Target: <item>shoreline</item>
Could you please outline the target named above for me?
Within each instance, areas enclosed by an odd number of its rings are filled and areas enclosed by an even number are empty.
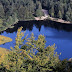
[[[53,21],[61,23],[70,24],[72,23],[70,21],[66,21],[62,19],[50,17],[48,13],[48,10],[42,9],[42,11],[44,14],[45,15],[40,18],[42,20],[46,20],[44,19],[48,20],[46,19]]]
[[[14,24],[12,24],[7,27],[3,30],[0,31],[0,32],[4,31],[9,28],[13,28],[15,24],[17,24],[19,20],[18,19],[15,23],[14,21]]]
[[[70,21],[66,21],[62,19],[50,17],[49,16],[50,20],[61,23],[67,24],[71,24],[71,22]]]
[[[62,19],[50,17],[48,16],[44,16],[40,17],[34,17],[36,21],[37,19],[37,21],[44,20],[42,21],[47,20],[49,20],[61,23],[67,24],[71,24],[71,22],[70,21],[66,21]]]
[[[68,25],[72,24],[71,22],[63,20],[58,18],[54,18],[47,15],[39,17],[34,17],[34,19],[24,20],[22,21],[32,21],[30,20],[42,21],[49,20],[61,23],[66,24],[70,24]],[[13,28],[15,24],[16,24],[20,21],[18,19],[15,23],[14,21],[14,24],[12,24],[5,28],[4,30],[0,31],[0,32],[4,31],[9,28]]]
[[[48,20],[54,21],[60,23],[67,24],[71,25],[69,24],[72,24],[72,22],[63,20],[64,19],[54,18],[49,16],[48,11],[49,10],[42,9],[42,11],[44,14],[44,16],[39,17],[35,17],[32,19],[22,20],[25,21],[34,21],[32,20],[41,21],[39,20],[43,21]],[[13,28],[15,24],[17,24],[20,20],[17,19],[14,23],[9,25],[10,26],[5,27],[5,29],[0,31],[0,32],[4,31],[9,28]]]

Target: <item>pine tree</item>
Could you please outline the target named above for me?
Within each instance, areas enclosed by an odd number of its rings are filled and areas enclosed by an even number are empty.
[[[24,46],[22,46],[22,49],[24,49],[29,52],[29,54],[32,58],[32,61],[28,63],[32,66],[30,66],[32,69],[29,70],[29,71],[34,71],[34,72],[46,72],[46,71],[52,71],[51,67],[54,67],[59,62],[59,58],[57,52],[54,51],[55,50],[55,44],[53,46],[48,46],[48,47],[45,46],[45,43],[46,43],[45,37],[41,35],[39,35],[37,40],[35,40],[34,34],[32,33],[31,37],[27,39],[27,41],[26,44]],[[36,51],[38,51],[37,54]],[[25,48],[25,47],[27,47]],[[27,71],[28,71],[28,70]]]
[[[24,35],[25,34],[21,32],[22,28],[22,27],[18,29],[16,40],[16,44],[14,48],[11,47],[11,50],[10,50],[8,55],[6,56],[4,62],[3,60],[3,65],[6,69],[7,70],[11,72],[25,72],[24,67],[23,69],[23,65],[24,57],[27,56],[29,55],[26,53],[27,52],[23,50],[23,52],[19,47],[26,38],[26,36],[23,40],[21,39]]]
[[[62,14],[60,10],[59,10],[58,14],[58,18],[62,19]]]
[[[39,35],[37,41],[35,38],[33,33],[32,32],[31,37],[26,39],[27,35],[23,40],[22,37],[23,37],[25,32],[21,32],[22,28],[22,27],[18,29],[16,40],[16,44],[14,48],[11,47],[11,49],[8,53],[4,58],[4,59],[0,65],[0,71],[3,72],[47,72],[54,71],[52,72],[56,71],[54,72],[59,71],[68,71],[72,70],[71,68],[72,64],[70,62],[69,64],[67,60],[66,62],[64,61],[60,61],[59,59],[59,55],[55,51],[56,47],[55,49],[55,44],[51,46],[46,47],[45,45],[46,41],[44,35]],[[23,45],[23,41],[26,40],[28,41]],[[20,49],[20,45],[22,45],[22,46]],[[57,69],[58,68],[60,69]]]
[[[54,5],[49,11],[49,14],[52,16],[50,17],[54,17]]]
[[[4,11],[3,6],[0,2],[0,17],[2,20],[5,16],[3,15],[5,15]]]
[[[35,14],[37,17],[41,17],[43,15],[41,3],[38,1],[36,1],[36,10]]]

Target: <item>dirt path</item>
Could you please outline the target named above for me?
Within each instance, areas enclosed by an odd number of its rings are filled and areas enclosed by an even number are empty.
[[[66,21],[61,19],[51,17],[48,15],[48,11],[44,9],[42,9],[42,11],[44,14],[44,16],[40,17],[34,17],[36,21],[37,20],[44,20],[48,19],[54,21],[62,23],[70,24],[71,22],[70,21]]]

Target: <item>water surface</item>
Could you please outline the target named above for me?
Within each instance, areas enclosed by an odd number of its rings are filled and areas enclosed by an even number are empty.
[[[23,26],[23,28],[22,32],[25,31],[26,31],[25,34],[26,37],[27,33],[29,38],[32,32],[33,34],[34,32],[34,36],[36,37],[37,40],[38,35],[42,34],[43,35],[44,35],[47,42],[46,41],[46,46],[51,45],[53,45],[55,43],[57,49],[55,50],[59,53],[57,54],[61,53],[60,58],[61,60],[67,58],[68,58],[68,59],[72,57],[72,51],[71,53],[72,49],[72,25],[67,25],[54,22],[48,21],[25,21],[27,22],[23,21],[21,22],[20,22],[13,27],[15,28],[8,29],[5,31],[1,32],[1,36],[2,35],[12,38],[14,40],[11,42],[3,44],[5,45],[0,45],[0,47],[1,47],[5,48],[10,49],[11,45],[13,48],[15,44],[15,38],[17,33],[17,29],[22,26]]]

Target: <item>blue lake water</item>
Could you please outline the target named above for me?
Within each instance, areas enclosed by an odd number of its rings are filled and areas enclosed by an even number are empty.
[[[62,26],[59,25],[59,29],[57,25],[56,27],[53,22],[53,25],[52,23],[50,27],[50,23],[49,26],[47,22],[46,24],[44,23],[43,25],[43,21],[41,25],[40,23],[42,22],[38,23],[40,22],[31,22],[33,23],[27,22],[20,22],[16,25],[14,26],[16,27],[9,29],[8,29],[5,31],[1,32],[1,36],[2,35],[12,38],[14,40],[11,42],[3,44],[5,45],[0,45],[0,47],[1,47],[5,48],[10,49],[10,47],[14,47],[15,43],[15,38],[17,33],[17,29],[21,26],[23,26],[23,28],[22,32],[25,31],[27,31],[25,33],[25,37],[28,33],[28,37],[26,38],[29,38],[32,32],[33,34],[34,32],[34,36],[35,36],[37,40],[38,35],[42,34],[43,35],[44,35],[47,42],[46,41],[46,46],[51,45],[53,45],[55,42],[56,48],[55,52],[56,51],[59,53],[57,54],[61,53],[61,55],[59,56],[62,61],[63,59],[68,58],[68,59],[72,57],[72,31],[71,30],[67,30],[63,25],[63,29]]]

